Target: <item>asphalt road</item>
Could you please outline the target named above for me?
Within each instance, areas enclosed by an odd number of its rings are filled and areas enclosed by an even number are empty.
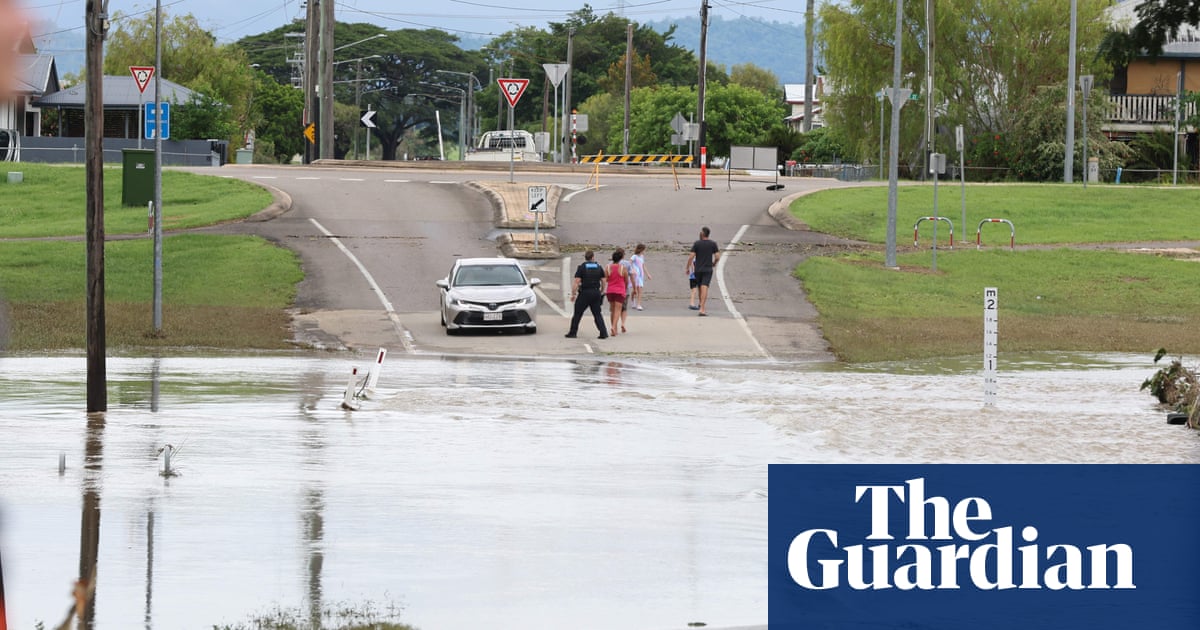
[[[543,303],[538,314],[538,335],[482,333],[448,337],[438,322],[436,280],[445,276],[456,257],[498,255],[496,213],[488,199],[465,182],[508,181],[507,173],[307,166],[226,166],[219,174],[274,186],[292,196],[292,210],[270,221],[222,226],[221,231],[259,234],[299,253],[307,277],[298,288],[296,323],[298,340],[326,347],[459,354],[561,355],[598,354],[803,361],[831,360],[816,323],[816,313],[790,271],[809,254],[848,244],[808,231],[786,230],[766,212],[769,206],[787,195],[845,184],[830,180],[784,179],[785,190],[767,191],[774,178],[739,177],[729,182],[723,174],[707,178],[710,190],[698,190],[699,177],[690,173],[680,176],[678,191],[671,175],[624,175],[602,172],[599,189],[585,188],[587,174],[516,172],[516,181],[566,187],[555,230],[563,258],[527,262],[529,270],[542,280]],[[629,333],[600,342],[586,317],[578,339],[563,339],[568,323],[564,286],[589,245],[605,260],[618,245],[630,250],[639,241],[648,246],[645,310],[629,313]],[[687,309],[688,289],[684,267],[690,247],[705,224],[724,252],[704,319]]]

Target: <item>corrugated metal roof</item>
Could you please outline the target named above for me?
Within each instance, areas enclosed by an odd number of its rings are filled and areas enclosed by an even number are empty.
[[[806,84],[784,84],[785,96],[785,102],[790,103],[804,103],[806,94]],[[818,78],[818,82],[814,88],[814,103],[820,102],[820,96],[821,82]]]
[[[139,93],[136,82],[132,76],[104,76],[102,85],[105,108],[138,108],[141,104],[155,101],[153,80],[144,93]],[[39,99],[37,105],[41,107],[84,107],[87,84],[82,83],[59,91]],[[175,104],[185,104],[190,102],[196,93],[185,87],[163,78],[161,100]]]
[[[50,55],[23,55],[18,57],[18,66],[20,70],[18,92],[31,94],[35,96],[40,96],[48,92],[53,92],[57,90],[57,80],[52,73],[54,69],[54,57]]]

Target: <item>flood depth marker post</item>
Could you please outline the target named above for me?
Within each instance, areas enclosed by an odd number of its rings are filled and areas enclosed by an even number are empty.
[[[998,337],[998,292],[996,287],[984,288],[984,368],[983,372],[984,388],[984,407],[994,407],[997,393],[997,359]]]

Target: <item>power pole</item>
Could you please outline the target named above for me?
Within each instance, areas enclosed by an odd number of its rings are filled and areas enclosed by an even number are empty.
[[[701,157],[701,148],[706,147],[705,89],[706,85],[706,47],[707,31],[709,23],[708,12],[710,6],[707,0],[702,0],[701,8],[699,58],[698,96],[697,115],[698,119],[697,152],[694,162],[699,166]]]
[[[319,102],[317,98],[318,88],[318,62],[320,45],[318,12],[320,0],[308,0],[306,7],[305,54],[304,62],[305,90],[305,127],[312,123],[319,139],[321,131],[319,123]],[[317,144],[305,142],[305,163],[311,163],[319,154]]]
[[[629,153],[631,106],[632,73],[633,31],[633,25],[631,22],[627,24],[627,46],[625,62],[625,82],[624,115],[623,150],[624,155]]]
[[[896,0],[896,9],[893,60],[893,78],[891,88],[891,123],[889,145],[889,174],[888,215],[886,237],[885,266],[891,269],[898,269],[896,248],[897,244],[898,182],[899,140],[900,113],[902,105],[900,86],[901,80],[903,24],[903,0]]]
[[[101,4],[102,0],[87,0],[85,6],[86,47],[85,143],[86,185],[86,296],[87,412],[102,412],[107,410],[106,376],[106,355],[104,223],[103,168],[103,44],[109,23],[106,11]]]
[[[163,125],[161,93],[162,65],[161,33],[162,21],[161,0],[156,0],[155,25],[155,105],[155,171],[153,247],[153,294],[152,317],[153,330],[155,334],[161,334],[163,322],[162,286],[163,280],[162,253],[162,242],[163,238],[162,227],[163,216],[162,207],[162,135]]]
[[[320,21],[321,35],[320,39],[321,55],[320,132],[319,137],[320,155],[321,159],[333,159],[335,143],[333,105],[334,101],[333,84],[333,60],[335,16],[335,0],[321,0],[321,17]]]
[[[813,103],[815,92],[814,61],[813,57],[814,51],[814,24],[813,26],[815,0],[807,0],[805,30],[806,55],[805,94],[804,119],[802,127],[802,132],[807,133],[812,130]]]

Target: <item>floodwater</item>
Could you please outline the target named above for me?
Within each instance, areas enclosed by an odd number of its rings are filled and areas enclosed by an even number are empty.
[[[984,411],[978,359],[859,367],[701,362],[457,359],[393,355],[385,364],[376,394],[353,413],[338,408],[351,364],[365,368],[373,358],[323,355],[109,359],[109,413],[89,418],[84,412],[85,361],[80,357],[0,358],[0,549],[10,628],[54,627],[64,619],[81,566],[97,565],[93,628],[202,628],[240,624],[272,610],[318,611],[338,607],[394,607],[399,619],[425,630],[469,628],[681,628],[698,621],[712,628],[766,623],[767,463],[1006,462],[1200,462],[1200,435],[1171,425],[1139,385],[1154,369],[1147,356],[1046,356],[1004,357],[997,407]],[[174,477],[161,477],[165,444],[175,446]]]

